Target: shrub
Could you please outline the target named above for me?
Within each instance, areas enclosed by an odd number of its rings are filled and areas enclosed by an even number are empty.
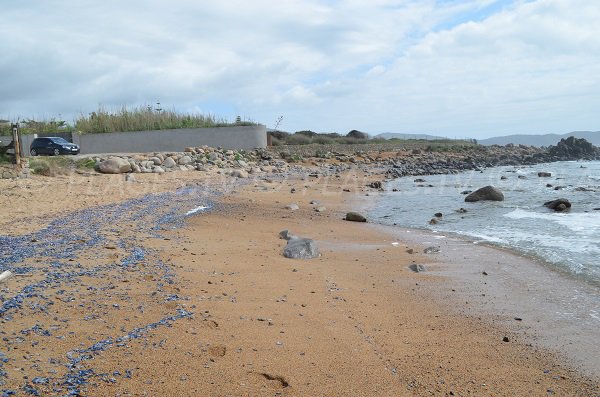
[[[32,159],[29,164],[31,170],[34,174],[46,176],[54,176],[56,175],[55,171],[49,162],[45,160],[39,159]]]

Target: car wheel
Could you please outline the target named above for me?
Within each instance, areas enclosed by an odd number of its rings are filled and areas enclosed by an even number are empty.
[[[58,149],[54,149],[53,153],[55,157],[56,156],[60,155],[60,150]]]
[[[31,149],[30,152],[31,156],[35,156],[34,157],[38,155],[37,150],[35,149]]]

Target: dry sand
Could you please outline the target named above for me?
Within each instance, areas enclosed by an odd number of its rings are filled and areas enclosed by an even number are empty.
[[[364,196],[365,175],[349,173],[338,178],[263,180],[235,186],[229,179],[211,179],[229,193],[218,198],[213,212],[194,215],[177,229],[152,234],[138,228],[140,220],[117,221],[100,229],[107,242],[69,258],[85,269],[122,261],[133,244],[142,246],[152,253],[128,266],[114,266],[101,271],[101,277],[82,275],[76,280],[43,295],[54,302],[46,312],[27,307],[8,321],[3,318],[1,352],[11,359],[3,368],[8,374],[1,389],[19,389],[37,376],[48,377],[48,384],[34,385],[42,395],[66,395],[68,375],[80,370],[93,369],[81,394],[93,396],[404,396],[452,395],[495,396],[599,396],[598,379],[588,378],[568,368],[553,353],[533,347],[492,318],[458,315],[457,300],[440,301],[430,292],[432,284],[444,288],[446,279],[429,273],[412,273],[407,266],[424,258],[405,252],[409,248],[421,253],[423,247],[396,242],[391,235],[368,224],[342,221],[345,212],[357,208]],[[38,229],[55,216],[75,208],[114,203],[129,198],[210,181],[199,173],[176,173],[160,176],[139,176],[140,183],[126,184],[121,177],[79,176],[5,183],[2,187],[2,235],[14,235]],[[309,260],[291,260],[281,256],[285,241],[277,237],[282,229],[316,240],[323,256]],[[110,347],[92,352],[74,369],[65,367],[67,353],[110,339]],[[3,299],[44,275],[35,273],[31,278],[19,277],[0,287]],[[14,198],[22,200],[16,212],[25,221],[15,222],[6,219]],[[156,324],[139,332],[140,337],[116,341],[118,337],[147,324]],[[30,330],[35,325],[54,332],[51,338]],[[179,309],[195,314],[169,320]],[[294,202],[301,208],[293,212],[283,207]],[[26,259],[29,264],[44,262],[46,258]],[[320,200],[320,205],[309,205],[310,200]],[[315,212],[315,207],[326,207],[325,212]]]

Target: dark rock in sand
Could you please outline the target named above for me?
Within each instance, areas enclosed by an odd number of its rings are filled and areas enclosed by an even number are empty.
[[[345,219],[346,221],[361,222],[367,222],[366,217],[356,212],[348,212],[346,215]]]
[[[538,177],[551,177],[551,173],[549,172],[538,172]]]
[[[410,270],[417,273],[426,271],[426,269],[423,265],[417,264],[411,264],[409,267]]]
[[[546,202],[546,203],[543,205],[557,212],[561,212],[571,208],[571,203],[566,199],[561,198],[556,200]]]
[[[434,218],[432,218],[429,222],[430,225],[434,225],[439,223],[438,219]]]
[[[509,179],[505,176],[501,176],[500,180],[501,179],[502,180],[506,180]]]
[[[377,189],[382,189],[382,183],[379,181],[376,181],[372,182],[368,185],[370,188]]]
[[[288,242],[284,250],[283,254],[286,258],[295,259],[309,259],[317,257],[320,255],[315,242],[311,239],[295,237],[292,237]]]
[[[426,182],[425,180],[421,178],[418,178],[413,181],[416,183],[422,183]]]
[[[462,191],[461,194],[466,195],[470,194],[471,193],[473,192],[470,190],[464,190],[466,191]]]
[[[482,188],[481,188],[470,194],[465,198],[465,202],[475,202],[484,200],[493,201],[503,201],[504,197],[503,193],[498,189],[492,186],[487,186]]]
[[[424,249],[424,253],[427,254],[438,253],[440,252],[440,248],[438,247],[431,246]]]
[[[519,175],[518,178],[521,179],[527,179],[527,177],[523,175]]]
[[[290,239],[294,237],[294,236],[290,231],[286,229],[286,230],[281,231],[279,234],[280,239],[290,240]]]
[[[440,212],[436,213],[433,215],[438,218],[444,217],[442,216],[444,215]]]
[[[465,210],[467,209],[461,208],[455,211],[458,213],[466,213],[469,211]]]

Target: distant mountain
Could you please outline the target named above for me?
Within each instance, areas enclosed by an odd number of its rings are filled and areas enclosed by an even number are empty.
[[[415,134],[395,133],[391,133],[382,133],[374,136],[373,138],[386,139],[394,139],[392,138],[401,139],[413,139],[432,140],[449,139],[445,137],[436,136],[425,134]]]
[[[576,131],[561,135],[557,134],[533,135],[513,135],[496,137],[478,140],[478,143],[487,146],[496,144],[502,146],[510,143],[515,144],[520,144],[540,147],[541,146],[546,146],[555,145],[562,139],[570,136],[574,136],[578,138],[584,138],[589,142],[596,146],[600,146],[600,131],[593,132],[589,131]]]

